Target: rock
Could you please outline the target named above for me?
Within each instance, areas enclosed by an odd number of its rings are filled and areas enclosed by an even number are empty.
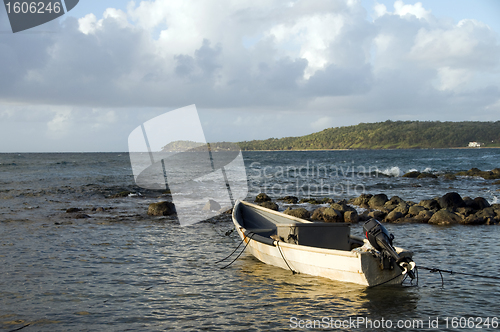
[[[456,175],[455,175],[451,173],[447,173],[442,176],[447,180],[456,180]]]
[[[434,214],[430,219],[428,222],[429,224],[442,225],[458,224],[462,221],[461,217],[458,215],[445,209],[441,209],[435,213]]]
[[[152,203],[149,205],[147,214],[153,216],[165,216],[172,215],[176,213],[175,206],[172,202],[162,201],[163,202]]]
[[[370,211],[368,210],[363,211],[361,214],[358,214],[359,221],[366,221],[370,219],[369,215]]]
[[[369,218],[374,218],[378,220],[382,220],[386,217],[387,213],[382,211],[376,210],[374,210],[368,213],[368,215]]]
[[[432,211],[424,210],[423,210],[416,216],[415,217],[416,220],[426,223],[431,219],[434,213]]]
[[[326,222],[343,222],[344,220],[344,218],[341,212],[330,207],[327,207],[323,212],[323,220]]]
[[[316,204],[322,204],[322,201],[318,200],[319,199],[308,198],[304,198],[299,201],[299,203],[306,203],[318,205]]]
[[[494,185],[500,185],[500,180],[493,182]]]
[[[384,194],[376,194],[369,199],[368,205],[373,208],[382,208],[384,205],[388,200],[387,196]]]
[[[471,207],[474,209],[479,210],[485,209],[486,208],[491,207],[491,206],[487,200],[485,198],[481,197],[476,197],[472,202],[470,206]]]
[[[400,212],[395,210],[391,212],[386,216],[385,221],[389,222],[393,222],[403,217],[404,215]]]
[[[122,191],[120,192],[110,196],[109,198],[119,198],[128,197],[130,193],[131,194],[134,192],[128,191]]]
[[[419,179],[426,178],[438,178],[437,176],[431,173],[425,172],[420,174],[419,174],[417,178]]]
[[[277,199],[281,201],[282,201],[288,204],[298,204],[296,203],[300,200],[297,197],[293,196],[287,196]]]
[[[104,212],[105,210],[106,209],[102,207],[98,207],[94,210],[97,212]]]
[[[401,203],[405,202],[403,199],[398,196],[392,196],[390,200],[387,202],[392,202],[390,203],[395,204],[397,205]]]
[[[368,203],[372,196],[373,195],[365,194],[361,194],[361,195],[353,200],[352,203],[354,205],[366,208],[369,206]]]
[[[78,213],[74,215],[74,218],[77,219],[81,219],[92,218],[88,215],[83,213]]]
[[[264,193],[261,193],[256,196],[255,201],[257,203],[259,203],[267,201],[271,201],[271,199],[268,195]]]
[[[321,200],[322,204],[332,204],[336,202],[331,198],[326,197]]]
[[[408,213],[412,216],[416,216],[420,214],[420,212],[425,211],[427,210],[422,206],[415,205],[410,207],[409,208]]]
[[[266,208],[277,211],[279,210],[279,206],[276,203],[268,201],[266,201],[259,204],[259,205]]]
[[[408,204],[405,203],[407,202],[402,202],[392,211],[395,212],[400,212],[403,216],[407,214],[409,212],[409,208]]]
[[[393,202],[389,201],[384,204],[384,210],[387,210],[385,211],[390,212],[396,208],[397,208],[398,204],[394,204]]]
[[[481,171],[481,170],[477,168],[473,168],[465,172],[458,172],[457,175],[466,176],[477,176],[482,177],[485,179],[496,179],[500,178],[500,173],[498,173],[498,169],[497,168],[491,171]]]
[[[341,202],[331,204],[330,207],[343,213],[347,211],[356,211],[353,207],[349,206],[345,201],[339,201]]]
[[[499,175],[500,177],[500,168],[496,168],[491,171],[491,172],[496,175]]]
[[[481,210],[472,215],[468,215],[463,222],[465,224],[473,224],[475,225],[489,223],[496,223],[495,220],[496,215],[494,209],[490,207]]]
[[[66,213],[73,213],[77,212],[82,211],[81,209],[77,208],[68,208],[66,211]]]
[[[457,213],[461,214],[464,218],[469,215],[474,213],[475,212],[473,208],[469,207],[459,207],[461,208],[457,208]]]
[[[441,209],[441,208],[438,201],[434,199],[427,199],[429,200],[424,200],[420,201],[418,205],[423,207],[428,210],[433,210],[437,211],[437,210]]]
[[[405,173],[402,177],[411,178],[417,178],[420,174],[421,176],[421,173],[417,171],[413,171]]]
[[[215,200],[209,199],[209,200],[204,206],[202,209],[202,211],[218,211],[221,209],[221,205],[217,202]]]
[[[440,198],[439,199],[439,204],[443,210],[444,209],[455,210],[460,207],[464,207],[465,203],[459,194],[455,192],[451,192],[444,195]]]
[[[310,216],[310,212],[304,208],[291,209],[289,206],[283,213],[287,214],[288,215],[303,219],[308,219]]]
[[[351,223],[356,223],[359,221],[359,217],[357,211],[348,211],[344,212],[344,222]]]
[[[323,211],[327,208],[325,207],[320,207],[316,209],[315,209],[312,214],[311,218],[312,220],[316,220],[323,221]]]

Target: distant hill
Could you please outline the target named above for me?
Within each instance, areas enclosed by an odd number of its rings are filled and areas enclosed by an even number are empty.
[[[482,147],[500,147],[500,121],[492,122],[442,122],[420,121],[389,121],[374,123],[361,123],[357,125],[327,129],[323,131],[300,137],[272,138],[264,140],[257,140],[240,142],[239,145],[242,150],[303,150],[326,149],[392,149],[447,148],[467,147],[470,141],[480,142]]]

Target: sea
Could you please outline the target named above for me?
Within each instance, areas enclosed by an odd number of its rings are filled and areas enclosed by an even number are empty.
[[[172,199],[169,191],[146,189],[136,186],[128,153],[0,153],[0,331],[265,331],[423,331],[500,330],[500,283],[499,241],[500,225],[467,226],[463,225],[441,226],[411,223],[384,224],[395,237],[395,245],[411,250],[417,265],[462,273],[431,272],[420,269],[418,280],[399,286],[383,286],[372,288],[301,274],[261,263],[240,247],[231,255],[240,243],[228,214],[223,214],[186,226],[181,226],[175,216],[147,216],[149,203]],[[266,151],[242,152],[247,176],[248,201],[252,201],[258,193],[264,192],[277,202],[281,211],[291,206],[276,199],[281,197],[351,199],[363,193],[374,194],[382,193],[415,202],[456,191],[463,197],[483,197],[493,204],[499,202],[500,184],[478,177],[458,176],[454,178],[445,175],[476,168],[489,171],[500,166],[500,149],[454,149],[349,151]],[[401,176],[410,171],[433,173],[437,178],[414,179]],[[362,235],[362,222],[351,226],[351,234]],[[318,205],[303,203],[296,205],[313,211]]]

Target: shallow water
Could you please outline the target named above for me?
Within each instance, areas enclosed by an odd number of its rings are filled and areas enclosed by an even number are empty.
[[[460,325],[452,329],[452,318],[489,318],[499,315],[497,302],[500,294],[499,280],[444,274],[444,289],[439,274],[420,271],[418,287],[378,287],[373,289],[301,274],[293,275],[290,271],[262,264],[246,252],[227,269],[219,269],[226,264],[215,262],[229,255],[239,242],[235,233],[224,235],[233,226],[227,215],[214,221],[182,227],[171,217],[148,217],[145,212],[149,203],[164,198],[161,193],[142,191],[134,186],[126,154],[85,154],[1,155],[0,232],[0,330],[9,331],[24,327],[22,331],[161,331],[165,330],[188,331],[274,331],[303,330],[299,327],[316,323],[312,330],[335,330],[334,322],[371,320],[371,330],[388,330],[387,321],[393,323],[392,330],[418,331],[429,328],[429,321],[438,318],[439,330],[461,331]],[[417,264],[468,273],[497,276],[500,266],[495,254],[499,251],[497,236],[499,226],[465,226],[441,227],[419,224],[385,224],[395,236],[395,244],[413,250]],[[320,160],[316,152],[283,157],[283,153],[255,153],[245,154],[247,166],[258,160],[262,167],[285,165],[303,166],[305,160]],[[474,154],[465,165],[457,151],[445,150],[457,163],[426,161],[420,165],[442,171],[445,164],[454,170],[465,170],[474,167],[491,170],[498,160],[489,157],[490,150],[482,157]],[[371,192],[384,192],[389,196],[397,193],[405,199],[427,197],[428,187],[405,188],[403,178],[367,177],[359,180],[375,189],[370,181],[384,183],[391,188]],[[474,196],[486,196],[491,202],[497,194],[490,183],[487,190],[469,188],[471,183],[488,183],[480,179],[460,179],[451,183],[438,179],[435,184],[437,195],[453,186],[460,194],[465,188]],[[381,155],[388,152],[368,151],[342,155],[356,164],[368,155],[384,167],[399,167],[404,171],[421,166],[402,159],[389,160]],[[69,207],[78,207],[91,218],[77,219],[64,211]],[[105,198],[122,190],[137,190],[142,196]],[[338,330],[353,331],[367,327],[361,324],[342,327]],[[411,151],[414,160],[425,160],[426,152]],[[360,236],[362,225],[353,225],[351,232]],[[409,328],[395,328],[399,320]],[[386,328],[376,328],[383,318]],[[481,330],[499,330],[483,325]],[[95,207],[104,207],[104,211],[91,211]],[[275,181],[289,181],[278,177]]]

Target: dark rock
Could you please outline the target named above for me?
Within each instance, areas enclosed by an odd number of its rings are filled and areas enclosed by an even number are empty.
[[[326,197],[321,200],[322,204],[332,204],[336,202],[331,198]]]
[[[437,210],[441,209],[441,208],[438,201],[434,199],[427,199],[429,200],[424,200],[420,201],[418,205],[423,207],[428,210]]]
[[[420,212],[425,211],[427,210],[422,206],[416,205],[409,207],[408,213],[412,216],[416,216],[420,214]]]
[[[386,217],[387,213],[382,211],[376,210],[374,210],[368,213],[369,218],[374,218],[378,220],[382,220]]]
[[[387,202],[393,203],[391,204],[395,204],[397,205],[404,202],[404,200],[398,196],[392,196],[390,200]]]
[[[105,210],[106,209],[102,207],[98,207],[98,209],[97,207],[95,211],[98,212],[104,212]]]
[[[286,196],[278,199],[278,200],[282,201],[288,204],[297,204],[299,200],[297,197],[293,196]]]
[[[425,173],[421,173],[417,178],[419,179],[426,178],[439,178],[434,174],[426,172],[423,172]]]
[[[390,212],[394,210],[398,205],[399,204],[394,204],[393,202],[389,201],[384,204],[384,210],[387,210],[385,211]]]
[[[382,208],[384,205],[388,200],[387,196],[384,194],[376,194],[369,199],[368,205],[373,208]]]
[[[500,168],[496,168],[491,171],[491,172],[496,175],[499,175],[500,177]]]
[[[327,207],[323,212],[323,218],[325,222],[344,222],[344,218],[341,212],[330,207]]]
[[[73,213],[77,212],[82,211],[81,209],[77,208],[68,208],[66,211],[66,213]]]
[[[279,210],[279,206],[276,203],[268,201],[266,201],[259,204],[259,205],[266,208],[277,211]]]
[[[393,222],[403,217],[404,215],[400,212],[395,210],[391,212],[386,216],[385,221],[389,222]]]
[[[470,207],[459,207],[461,208],[457,208],[457,213],[458,213],[465,217],[470,215],[471,214],[472,214],[476,211],[472,208]]]
[[[359,221],[359,217],[357,211],[353,210],[355,211],[345,211],[344,214],[344,222],[351,223],[356,223]]]
[[[447,180],[456,180],[456,175],[455,175],[451,173],[447,173],[442,176]]]
[[[417,171],[413,171],[405,173],[402,177],[413,178],[417,178],[420,174],[421,176],[421,173]]]
[[[255,199],[255,202],[259,203],[267,201],[271,201],[271,199],[268,195],[264,193],[261,193],[257,195]]]
[[[460,207],[464,207],[465,203],[462,198],[458,193],[454,192],[451,192],[444,195],[440,198],[439,199],[439,205],[440,205],[442,209],[447,209],[454,210]]]
[[[467,216],[463,222],[465,224],[474,224],[472,225],[485,224],[494,221],[496,215],[493,208],[489,207],[491,208],[486,208],[479,211],[474,214]]]
[[[500,185],[500,180],[493,182],[494,185]]]
[[[299,203],[306,203],[318,205],[316,204],[322,204],[322,201],[318,200],[319,199],[308,198],[304,198],[299,201]]]
[[[78,213],[74,215],[74,218],[77,219],[81,219],[92,218],[88,215],[83,213]]]
[[[131,194],[134,192],[128,191],[122,191],[120,192],[110,196],[109,198],[119,198],[128,197],[130,193]]]
[[[432,211],[424,210],[423,209],[416,217],[415,215],[415,219],[421,222],[427,223],[432,217],[434,213]]]
[[[395,212],[400,212],[403,216],[407,214],[409,212],[409,208],[408,204],[405,203],[407,202],[402,202],[392,211]]]
[[[327,208],[325,207],[320,207],[316,209],[315,209],[312,214],[311,218],[312,220],[316,220],[323,221],[324,220],[323,215],[323,211]]]
[[[353,207],[349,206],[345,201],[339,201],[338,203],[334,203],[330,205],[330,207],[341,212],[342,214],[347,211],[356,211]]]
[[[217,202],[215,200],[209,199],[209,200],[202,209],[202,211],[218,211],[221,209],[221,205]]]
[[[287,214],[288,215],[303,219],[308,219],[310,216],[310,212],[304,208],[291,209],[289,206],[283,213]]]
[[[477,168],[473,168],[465,172],[458,172],[457,175],[466,176],[475,176],[482,177],[485,179],[496,179],[500,178],[500,173],[498,173],[498,169],[495,169],[491,171],[481,171],[481,170]]]
[[[429,224],[442,225],[459,224],[462,220],[462,218],[458,215],[445,209],[440,209],[442,210],[437,211],[430,219],[428,222]]]
[[[487,200],[485,198],[481,197],[476,197],[472,202],[470,206],[471,207],[474,209],[479,210],[487,208],[491,206]]]
[[[165,216],[172,215],[176,213],[175,206],[172,202],[162,201],[163,202],[152,203],[149,205],[147,214],[153,216]]]
[[[368,203],[372,196],[373,195],[367,194],[361,194],[359,197],[355,198],[352,202],[353,205],[360,206],[365,208],[369,206]]]

